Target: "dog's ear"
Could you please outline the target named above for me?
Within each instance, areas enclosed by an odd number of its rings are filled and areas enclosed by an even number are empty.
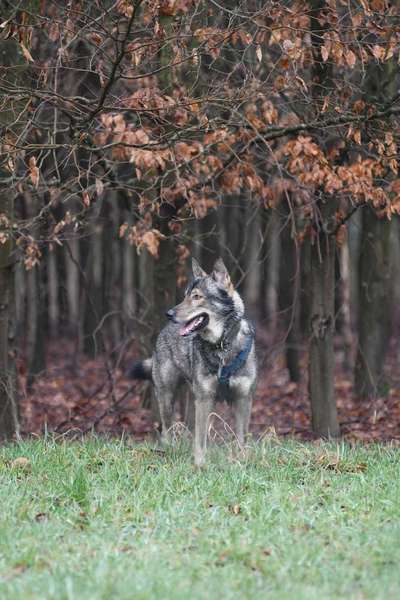
[[[216,262],[213,269],[212,276],[215,281],[220,285],[224,287],[231,293],[233,293],[234,289],[233,285],[228,272],[224,263],[220,257]]]
[[[199,264],[195,258],[192,258],[192,271],[194,279],[206,277],[207,275],[205,271],[201,268]]]

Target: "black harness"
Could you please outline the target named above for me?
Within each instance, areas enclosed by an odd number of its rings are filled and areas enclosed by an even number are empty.
[[[236,374],[246,362],[252,347],[254,338],[254,333],[253,331],[247,336],[245,344],[241,351],[235,356],[231,362],[226,365],[220,366],[218,373],[218,380],[220,384],[224,385],[229,386],[230,378]]]
[[[236,334],[239,324],[237,321],[234,327],[230,329],[217,346],[208,342],[199,337],[197,339],[200,345],[200,352],[210,374],[217,375],[219,385],[221,389],[227,391],[230,384],[230,380],[245,364],[251,351],[254,341],[255,333],[253,327],[246,336],[245,342],[242,348],[234,358],[229,363],[224,364],[223,355],[221,358],[221,352],[230,347],[230,341]]]

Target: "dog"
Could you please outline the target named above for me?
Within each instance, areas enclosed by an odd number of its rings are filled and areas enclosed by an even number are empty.
[[[215,400],[226,400],[234,406],[237,438],[240,445],[244,443],[249,425],[253,396],[256,385],[257,373],[253,327],[244,316],[244,303],[235,289],[222,259],[218,259],[210,276],[203,270],[196,260],[192,259],[192,280],[186,289],[183,301],[166,312],[169,322],[160,332],[152,358],[136,363],[130,373],[135,379],[152,379],[160,413],[163,441],[168,441],[173,417],[174,400],[178,386],[186,382],[191,388],[194,399],[194,463],[200,468],[205,462],[208,422]]]

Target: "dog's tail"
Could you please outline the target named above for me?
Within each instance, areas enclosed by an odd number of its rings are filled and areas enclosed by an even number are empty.
[[[129,377],[133,379],[142,380],[147,380],[152,381],[152,367],[153,359],[149,358],[142,361],[135,362],[129,371]]]

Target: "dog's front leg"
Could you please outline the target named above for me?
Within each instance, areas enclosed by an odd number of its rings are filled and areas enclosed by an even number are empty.
[[[201,383],[196,385],[194,390],[195,402],[195,428],[194,451],[194,462],[197,467],[202,467],[205,462],[208,428],[208,422],[213,406],[215,398],[217,386],[217,382],[216,377],[208,377],[207,379],[203,379]]]
[[[254,383],[249,377],[237,377],[231,383],[231,389],[233,396],[233,401],[235,414],[236,428],[236,435],[240,446],[244,446],[245,439],[248,433],[249,427],[254,389]]]

